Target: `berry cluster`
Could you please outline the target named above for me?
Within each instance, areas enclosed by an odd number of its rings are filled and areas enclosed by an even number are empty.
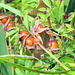
[[[20,38],[19,36],[20,41],[23,41],[23,45],[25,46],[29,46],[29,47],[33,46],[33,49],[35,44],[38,48],[39,49],[41,49],[38,44],[38,43],[43,44],[43,40],[38,37],[37,35],[39,34],[41,37],[45,32],[46,34],[45,28],[46,30],[50,28],[43,27],[41,24],[35,24],[33,28],[32,29],[31,28],[32,32],[36,38],[33,37],[27,30],[23,30],[19,32]],[[47,50],[52,50],[50,49],[55,50],[59,50],[59,46],[57,41],[52,39],[53,40],[49,40],[48,44],[48,48],[50,48]],[[48,35],[49,35],[49,34],[48,33]]]
[[[45,33],[49,35],[53,35],[53,36],[56,36],[56,34],[49,32],[49,30],[52,30],[53,31],[53,29],[51,29],[51,28],[47,27],[40,24],[39,20],[34,26],[34,27],[31,27],[31,30],[32,30],[32,34],[28,32],[27,30],[22,30],[22,31],[19,31],[19,40],[23,43],[23,47],[26,47],[27,48],[27,47],[32,47],[28,49],[31,49],[34,48],[36,46],[36,48],[41,49],[39,46],[38,42],[39,43],[43,45],[44,42],[41,37]],[[6,25],[4,27],[9,28],[6,30],[13,28],[15,26],[14,23],[12,22],[12,20],[14,17],[13,15],[7,16],[5,14],[1,15],[3,17],[1,20],[2,23]],[[53,39],[52,40],[49,40],[49,42],[47,44],[48,44],[48,48],[49,48],[49,50],[59,50],[58,42],[56,40],[53,40]],[[40,35],[40,38],[37,36]],[[34,34],[34,36],[32,34]],[[36,36],[34,37],[34,36]]]
[[[27,30],[22,30],[22,31],[20,31],[20,40],[25,42],[24,43],[25,45],[32,46],[35,44],[38,45],[38,41],[40,44],[42,44],[42,41],[36,36],[36,38],[32,37],[30,33],[29,34]],[[39,30],[44,27],[43,26],[39,24]],[[37,39],[36,39],[37,38]]]
[[[15,26],[13,21],[12,21],[14,17],[13,15],[8,16],[4,14],[0,15],[4,18],[1,19],[1,22],[5,25],[2,27],[6,27],[8,31],[9,30],[11,29],[11,28]]]

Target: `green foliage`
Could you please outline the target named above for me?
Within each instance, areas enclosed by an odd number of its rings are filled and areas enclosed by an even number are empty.
[[[60,61],[66,63],[66,62],[70,63],[70,62],[74,63],[74,62],[73,58],[66,56],[65,56],[61,58]]]
[[[9,32],[10,33],[6,35],[6,39],[7,38],[13,35],[18,31],[15,30],[13,30]]]
[[[50,0],[43,0],[44,3],[50,8],[51,8],[51,4]]]
[[[14,14],[16,18],[15,21],[15,29],[12,29],[12,30],[7,32],[6,36],[5,36],[1,26],[0,27],[0,53],[1,71],[2,75],[12,75],[11,69],[10,65],[11,66],[15,67],[15,74],[13,75],[45,75],[54,74],[54,75],[58,74],[65,75],[70,74],[74,75],[74,69],[70,68],[73,67],[75,68],[74,64],[75,62],[75,33],[71,32],[74,31],[75,31],[74,18],[75,20],[75,13],[74,11],[75,7],[74,2],[75,4],[75,0],[62,0],[61,5],[60,4],[60,0],[43,0],[43,1],[48,7],[49,8],[42,7],[38,9],[38,11],[45,12],[43,11],[47,12],[46,14],[42,13],[37,13],[36,17],[34,18],[33,19],[30,15],[29,17],[29,12],[30,12],[35,9],[38,5],[38,0],[13,0],[12,2],[6,3],[4,0],[3,3],[0,3],[0,9],[1,11],[3,7],[4,12],[1,13],[10,14]],[[58,44],[60,49],[60,53],[59,51],[58,54],[53,53],[53,54],[46,49],[46,48],[41,45],[39,45],[44,51],[45,52],[44,54],[46,59],[42,59],[42,60],[32,56],[34,56],[34,54],[32,50],[30,50],[26,49],[23,45],[24,42],[22,41],[17,41],[21,39],[19,39],[19,31],[20,25],[21,27],[20,31],[22,30],[26,30],[26,29],[30,31],[31,33],[31,25],[34,26],[37,21],[37,16],[40,16],[40,21],[42,25],[42,21],[47,27],[49,27],[48,18],[50,15],[50,20],[51,26],[54,30],[58,31],[57,36],[53,38],[57,40],[58,40]],[[64,17],[65,13],[70,13],[71,11],[71,16],[65,19]],[[6,49],[6,45],[5,38],[7,39],[8,37],[9,41],[8,49]],[[23,23],[18,21],[21,21],[21,18],[23,18]],[[65,36],[66,38],[67,39],[63,40]],[[7,50],[8,52],[10,55],[7,54]],[[58,63],[59,65],[59,70],[58,67]],[[5,10],[8,9],[9,11]],[[24,26],[25,24],[26,28]],[[40,54],[39,52],[38,56]],[[35,10],[34,12],[36,13]],[[10,60],[12,61],[7,61]],[[62,45],[61,43],[62,41]],[[34,50],[36,50],[35,48]],[[57,70],[58,68],[58,72]],[[7,4],[4,4],[5,3]],[[34,16],[34,13],[33,14]]]
[[[5,8],[9,10],[17,15],[21,16],[20,15],[20,11],[19,10],[14,8],[2,3],[0,3],[0,7],[1,7]]]

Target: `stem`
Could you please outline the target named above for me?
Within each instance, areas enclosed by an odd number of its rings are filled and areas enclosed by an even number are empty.
[[[75,14],[74,17],[72,20],[72,24],[74,27],[75,18]]]
[[[52,28],[51,26],[50,17],[50,15],[47,19],[49,24],[49,27]]]
[[[12,71],[12,75],[14,75],[14,67],[13,66],[11,67]],[[11,49],[12,49],[11,43],[10,42],[9,47]],[[13,59],[11,59],[11,63],[14,62]],[[10,54],[12,55],[12,51],[10,50]],[[10,41],[10,36],[9,39]]]

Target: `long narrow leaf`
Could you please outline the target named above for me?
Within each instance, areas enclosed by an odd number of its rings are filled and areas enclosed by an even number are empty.
[[[19,10],[7,5],[2,3],[0,3],[0,7],[1,7],[5,8],[9,10],[17,15],[21,16],[20,15],[20,11]]]
[[[0,28],[0,55],[7,55],[6,44],[5,40],[5,36],[4,31],[3,32],[1,25]],[[5,64],[1,63],[1,71],[2,75],[12,75],[12,71],[10,66]]]
[[[56,72],[48,71],[42,71],[29,68],[26,67],[21,65],[15,64],[5,60],[1,59],[0,58],[0,62],[7,64],[14,67],[26,70],[35,72],[47,74],[58,74],[67,73],[69,71],[54,71]]]

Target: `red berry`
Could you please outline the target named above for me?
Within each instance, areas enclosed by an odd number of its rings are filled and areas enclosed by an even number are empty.
[[[33,38],[31,37],[27,37],[25,43],[25,44],[29,46],[33,46]]]
[[[44,27],[40,24],[38,25],[39,29]]]
[[[33,40],[33,44],[37,44],[38,42],[41,43],[42,43],[39,38],[35,39],[34,37]],[[37,41],[37,39],[38,39],[38,40]]]
[[[40,24],[38,26],[39,30],[44,27]],[[38,34],[42,35],[44,33],[42,32]]]
[[[28,31],[24,30],[20,31],[20,34],[25,35],[21,37],[21,40],[24,40],[27,35],[29,34]]]
[[[2,21],[1,19],[2,23],[6,23],[8,19],[8,17],[3,18]],[[2,16],[7,16],[3,14]]]
[[[58,42],[56,40],[52,40],[54,41],[51,41],[51,47],[53,47],[58,48],[59,46],[58,47]]]
[[[11,21],[10,20],[7,26],[8,27],[14,27],[14,23]]]

